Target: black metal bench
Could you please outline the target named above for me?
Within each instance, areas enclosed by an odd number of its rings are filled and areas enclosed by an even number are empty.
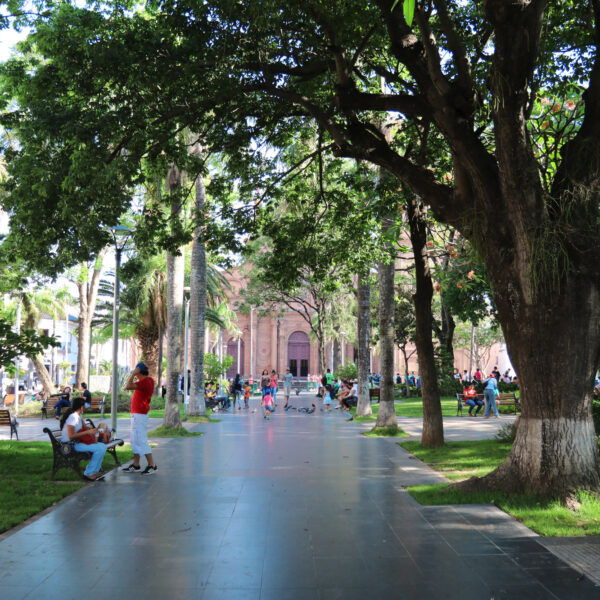
[[[375,398],[377,402],[379,402],[381,389],[379,388],[369,388],[369,399],[371,403]]]
[[[467,407],[469,405],[465,403],[464,396],[465,395],[461,393],[457,393],[456,395],[457,399],[457,416],[463,416],[462,413],[463,406]],[[484,406],[485,408],[485,403],[484,394],[477,394],[477,399],[483,402],[484,402]]]
[[[10,427],[11,435],[11,439],[12,441],[13,433],[18,441],[18,435],[17,428],[18,424],[16,420],[11,415],[8,409],[2,409],[0,412],[0,426],[6,426]]]
[[[496,406],[514,406],[514,414],[516,415],[518,410],[520,412],[521,409],[519,400],[514,392],[508,393],[500,393],[496,398]]]
[[[43,432],[48,434],[53,450],[53,464],[51,478],[53,481],[57,471],[61,468],[71,468],[78,474],[81,479],[85,479],[79,464],[81,460],[89,460],[93,457],[91,452],[80,452],[76,451],[72,443],[62,443],[61,438],[62,433],[61,430],[52,430],[44,427]],[[107,453],[112,455],[117,466],[121,465],[116,453],[116,447],[124,445],[124,440],[120,439],[116,439],[107,444]]]

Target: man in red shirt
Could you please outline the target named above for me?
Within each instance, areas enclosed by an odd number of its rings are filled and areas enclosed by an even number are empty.
[[[155,385],[154,380],[148,376],[148,367],[141,361],[131,373],[124,389],[135,390],[131,402],[131,425],[130,442],[134,455],[132,464],[122,470],[126,472],[140,471],[140,458],[143,453],[148,463],[146,467],[140,474],[152,474],[158,470],[153,458],[147,437],[148,415],[151,399]]]

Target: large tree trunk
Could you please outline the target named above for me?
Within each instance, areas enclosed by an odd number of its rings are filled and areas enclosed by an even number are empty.
[[[83,382],[89,383],[89,370],[91,343],[91,324],[96,307],[98,291],[102,267],[102,262],[106,249],[102,249],[98,255],[94,265],[91,281],[88,282],[88,271],[87,267],[81,269],[80,279],[77,283],[79,299],[78,338],[78,346],[76,376],[76,385],[78,386]]]
[[[207,293],[206,282],[206,255],[204,238],[205,216],[205,187],[203,178],[201,174],[196,181],[195,209],[196,226],[194,236],[191,261],[190,292],[190,310],[191,346],[190,351],[191,385],[188,414],[194,416],[207,414],[204,395],[204,362],[205,328]]]
[[[164,333],[163,328],[159,326],[158,331],[158,349],[157,372],[157,377],[155,389],[154,395],[158,396],[162,396],[163,365],[163,359],[164,337]]]
[[[154,381],[158,381],[158,366],[159,344],[159,335],[157,327],[137,327],[135,331],[136,337],[142,351],[142,355],[149,371],[149,375]]]
[[[426,249],[426,227],[422,212],[423,208],[418,198],[412,194],[407,194],[407,209],[410,231],[410,236],[414,255],[416,288],[414,296],[416,328],[415,341],[418,357],[423,406],[423,420],[422,445],[428,447],[442,446],[444,442],[443,424],[432,335],[432,325],[433,321],[432,308],[433,287]]]
[[[56,392],[54,384],[50,375],[44,364],[42,355],[38,355],[31,359],[33,363],[36,373],[39,379],[42,384],[44,390],[48,395],[55,394]]]
[[[380,339],[381,379],[379,409],[376,426],[397,428],[397,418],[395,413],[394,398],[394,311],[395,307],[394,300],[395,287],[394,283],[395,269],[395,261],[392,257],[387,264],[379,263],[379,315]],[[384,222],[384,233],[389,228],[389,224]]]
[[[369,395],[369,390],[368,377],[370,369],[370,352],[369,348],[370,338],[370,285],[368,279],[368,274],[358,275],[357,290],[357,300],[358,306],[357,329],[358,359],[357,363],[358,381],[358,396],[356,416],[371,416],[372,412]]]
[[[335,337],[332,342],[333,346],[333,350],[332,353],[333,357],[332,366],[332,371],[333,373],[337,372],[340,366],[340,359],[341,361],[340,352],[340,343],[339,338]]]
[[[181,357],[181,343],[182,315],[184,276],[184,263],[183,248],[177,256],[172,252],[167,253],[167,365],[167,388],[166,401],[163,421],[163,425],[167,427],[174,427],[181,426],[181,422],[179,410],[179,384]],[[174,198],[170,215],[172,219],[178,219],[181,211],[180,198]],[[179,184],[179,177],[174,166],[169,173],[168,180],[173,181],[170,185],[171,190]]]
[[[594,378],[598,368],[600,352],[598,333],[600,325],[600,297],[596,284],[581,272],[570,277],[563,290],[554,296],[554,303],[548,297],[542,302],[529,302],[516,296],[514,281],[505,276],[502,281],[494,279],[495,298],[503,325],[503,330],[512,362],[519,377],[522,411],[515,441],[509,457],[498,469],[484,478],[463,482],[460,487],[477,490],[493,488],[511,492],[541,493],[565,498],[577,489],[598,489],[599,483],[597,442],[591,412]]]
[[[438,330],[437,334],[439,345],[440,366],[443,375],[452,377],[454,372],[454,351],[453,340],[456,324],[446,304],[442,294],[441,301],[441,326]]]

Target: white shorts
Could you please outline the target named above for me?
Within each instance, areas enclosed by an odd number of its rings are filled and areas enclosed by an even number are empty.
[[[131,421],[130,442],[132,450],[135,454],[142,455],[151,454],[151,449],[147,439],[148,414],[131,413]]]
[[[284,386],[284,397],[289,397],[291,393],[291,386]]]

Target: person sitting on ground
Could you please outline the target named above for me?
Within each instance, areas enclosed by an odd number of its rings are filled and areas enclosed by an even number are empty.
[[[53,407],[56,411],[56,419],[60,419],[61,415],[61,409],[71,407],[71,390],[69,386],[61,386],[59,394],[54,394],[50,396],[51,398],[58,397],[59,399]]]
[[[483,405],[483,401],[478,398],[476,388],[475,390],[475,386],[472,382],[468,387],[463,390],[464,402],[470,406],[468,414],[472,417],[476,417],[478,413],[482,410]],[[475,414],[472,413],[473,409],[476,405],[477,407]]]
[[[263,408],[264,412],[264,418],[268,420],[272,412],[274,412],[273,399],[269,390],[263,397],[261,404]]]
[[[106,444],[96,442],[96,436],[100,430],[107,426],[101,426],[94,428],[89,428],[83,425],[82,415],[84,408],[84,397],[78,397],[73,400],[73,405],[66,410],[61,419],[61,441],[65,442],[69,441],[73,442],[74,449],[79,452],[92,452],[92,458],[88,464],[84,472],[84,477],[86,480],[93,481],[104,476],[101,470],[102,462],[107,449]]]
[[[347,395],[342,399],[342,403],[344,410],[349,411],[351,407],[357,405],[358,395],[358,387],[357,382],[354,382],[351,387]]]

